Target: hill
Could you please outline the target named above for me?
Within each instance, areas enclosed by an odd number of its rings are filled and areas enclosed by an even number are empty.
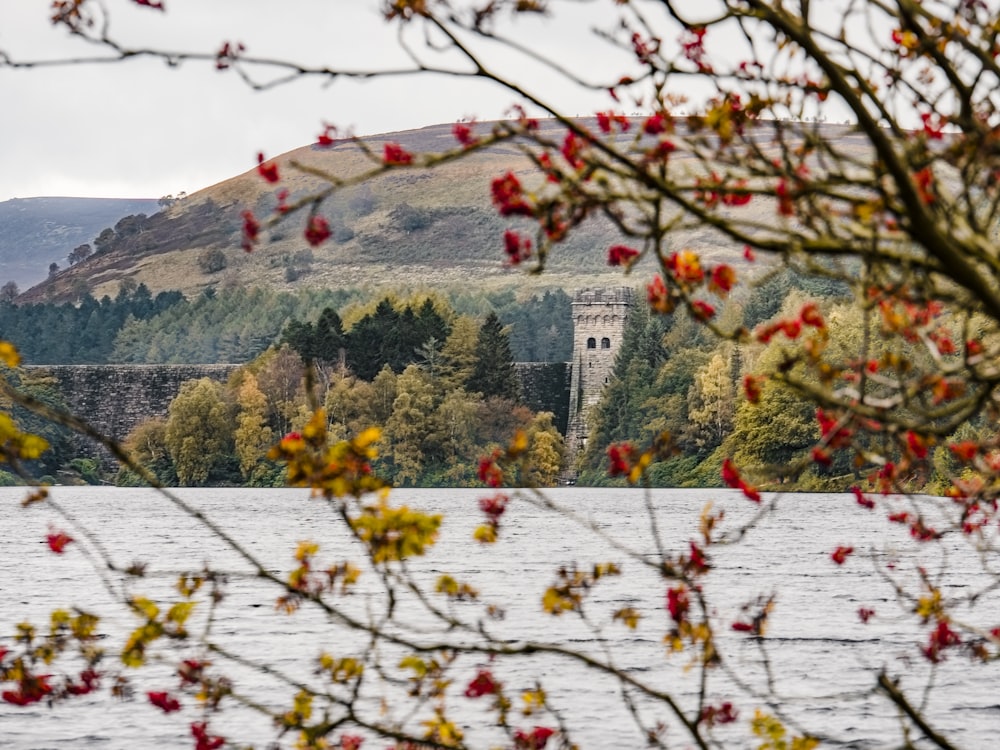
[[[515,144],[502,144],[430,170],[417,168],[394,170],[358,187],[346,188],[322,205],[321,212],[334,228],[333,238],[318,248],[310,248],[302,236],[303,219],[297,216],[263,234],[261,244],[249,255],[240,249],[241,211],[251,208],[258,217],[266,216],[276,204],[276,187],[264,181],[254,169],[183,198],[165,210],[140,221],[128,221],[112,242],[92,257],[49,278],[22,295],[21,301],[72,301],[88,290],[93,296],[114,295],[127,278],[146,285],[151,291],[179,290],[190,296],[210,287],[227,288],[265,287],[292,291],[298,288],[398,287],[402,284],[465,287],[471,277],[483,288],[532,285],[577,288],[588,285],[621,284],[621,275],[606,266],[607,246],[621,240],[609,220],[589,219],[551,258],[546,275],[538,278],[503,267],[501,233],[511,222],[498,216],[490,201],[490,179],[509,170],[527,175],[533,168]],[[348,177],[372,165],[353,143],[341,143],[331,148],[303,147],[276,157],[283,178],[280,187],[290,189],[292,198],[320,184],[308,170]],[[450,124],[366,138],[378,154],[384,142],[393,141],[414,152],[443,151],[455,146]],[[702,230],[675,232],[675,247],[694,247],[707,256],[735,256],[739,253]],[[848,135],[847,127],[823,126],[834,139]],[[767,205],[748,208],[770,216]],[[543,121],[542,128],[552,128],[555,137],[555,123]]]
[[[50,263],[55,263],[65,267],[70,252],[79,245],[90,242],[103,228],[114,225],[120,219],[128,214],[155,213],[158,209],[156,200],[102,199],[61,197],[16,199],[0,202],[0,283],[13,280],[22,290],[47,278]]]

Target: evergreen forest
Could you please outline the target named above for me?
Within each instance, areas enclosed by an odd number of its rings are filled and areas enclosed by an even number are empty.
[[[377,300],[368,289],[311,289],[293,293],[263,289],[211,288],[190,299],[177,292],[161,292],[154,297],[145,285],[123,284],[115,298],[105,296],[98,300],[87,294],[77,303],[48,303],[16,304],[11,301],[0,302],[0,328],[21,353],[25,364],[203,364],[248,362],[280,341],[292,321],[315,322],[324,308],[340,309],[349,325],[374,310]],[[558,289],[522,298],[510,290],[479,294],[402,292],[389,298],[393,306],[407,308],[410,299],[433,299],[458,314],[482,316],[493,310],[508,330],[515,361],[568,361],[572,338],[569,295]]]

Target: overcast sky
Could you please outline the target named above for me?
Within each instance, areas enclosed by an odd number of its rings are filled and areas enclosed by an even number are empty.
[[[171,69],[161,61],[137,60],[111,65],[85,65],[26,70],[0,69],[0,124],[0,200],[38,196],[159,197],[166,194],[195,191],[252,168],[259,149],[272,156],[313,141],[326,120],[366,135],[401,130],[474,116],[484,120],[501,117],[514,100],[511,94],[483,84],[442,77],[400,78],[361,83],[341,79],[331,85],[312,78],[266,92],[253,92],[231,72],[217,72],[211,63],[190,62]],[[215,52],[224,40],[241,41],[252,54],[355,69],[390,67],[405,64],[393,28],[380,19],[377,0],[165,0],[166,14],[136,6],[127,0],[104,0],[111,17],[111,34],[134,46],[154,46],[179,51]],[[49,0],[0,0],[0,50],[17,61],[100,54],[49,23]],[[548,51],[555,51],[596,75],[604,74],[592,45],[581,40],[594,21],[595,3],[578,3],[574,13],[561,19],[558,31],[536,19],[518,18],[518,33]],[[606,96],[588,98],[553,85],[549,91],[569,113],[587,113],[610,104]],[[614,21],[602,2],[604,26]],[[546,85],[536,74],[529,82],[536,87]]]

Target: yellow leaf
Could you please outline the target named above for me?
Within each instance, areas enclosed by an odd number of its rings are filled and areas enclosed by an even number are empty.
[[[424,738],[430,740],[434,740],[443,745],[457,745],[463,737],[461,730],[446,718],[440,711],[436,711],[433,718],[422,722],[428,728]]]
[[[933,616],[942,612],[940,591],[934,589],[929,596],[924,596],[919,599],[916,612],[925,622]]]
[[[309,718],[312,712],[311,708],[313,696],[305,691],[300,691],[295,697],[293,705],[293,711],[304,720]]]
[[[353,442],[355,447],[362,450],[368,447],[372,444],[378,441],[381,437],[381,430],[377,427],[370,427],[356,436]]]
[[[15,346],[9,342],[5,341],[0,341],[0,361],[8,367],[13,368],[17,367],[20,362],[20,356]]]
[[[35,627],[28,622],[21,622],[16,625],[17,634],[15,638],[16,641],[30,644],[35,636]]]
[[[121,661],[125,666],[134,668],[142,666],[145,661],[145,651],[148,644],[162,635],[162,627],[157,623],[148,623],[132,632],[122,650]]]
[[[294,555],[295,559],[301,562],[307,558],[315,556],[319,549],[319,545],[317,543],[307,540],[303,540],[298,543],[297,549]]]
[[[493,525],[485,524],[476,528],[473,535],[475,540],[481,543],[490,544],[494,543],[497,539],[496,529]]]
[[[166,621],[175,623],[178,625],[183,625],[190,615],[196,605],[196,602],[178,602],[171,606],[166,616]]]
[[[194,593],[198,591],[201,586],[204,582],[203,578],[199,576],[193,576],[181,575],[178,580],[177,587],[178,591],[185,597],[190,598]]]
[[[144,597],[134,597],[131,602],[133,609],[140,613],[150,620],[155,620],[159,613],[159,609],[155,603]]]
[[[320,661],[321,669],[329,672],[332,680],[337,683],[342,683],[361,676],[364,671],[364,665],[356,659],[349,657],[337,659],[328,654],[322,654]]]
[[[321,408],[315,411],[306,425],[302,429],[302,437],[306,440],[313,443],[321,443],[325,439],[327,418],[325,410]]]
[[[435,589],[437,593],[442,593],[448,596],[453,596],[457,594],[459,587],[458,581],[446,573],[438,578]]]
[[[410,655],[405,657],[400,661],[399,666],[400,669],[409,669],[414,671],[418,678],[426,675],[428,671],[428,664],[418,656]]]
[[[512,457],[516,457],[525,451],[528,446],[528,437],[525,431],[519,429],[516,432],[507,450],[509,455]]]
[[[550,587],[543,596],[542,605],[544,611],[557,616],[574,608],[574,604],[572,600],[564,595],[556,588]]]
[[[83,612],[70,620],[70,627],[73,634],[78,640],[83,641],[92,639],[95,635],[95,631],[99,621],[99,617]]]
[[[595,581],[603,577],[611,575],[620,575],[620,568],[614,563],[601,563],[595,565],[593,574]]]
[[[800,738],[793,738],[791,745],[791,750],[812,750],[819,746],[819,740],[809,737],[804,737]]]
[[[61,609],[57,609],[52,612],[50,616],[51,628],[53,632],[57,631],[60,628],[69,624],[70,620],[70,615],[68,611]]]
[[[350,586],[357,582],[361,574],[361,570],[355,566],[349,563],[345,563],[343,567],[343,585],[345,588]]]
[[[546,693],[540,688],[535,690],[525,691],[522,695],[522,700],[524,704],[521,712],[526,716],[530,715],[539,710],[544,708],[546,700]]]
[[[621,621],[625,626],[631,629],[636,629],[638,622],[641,617],[638,611],[630,607],[626,607],[614,612],[613,619]]]

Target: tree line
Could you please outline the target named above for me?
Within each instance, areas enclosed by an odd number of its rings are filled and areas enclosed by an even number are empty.
[[[509,442],[520,429],[527,437],[531,467],[523,482],[553,485],[562,467],[563,442],[550,413],[534,413],[524,405],[507,332],[494,311],[481,321],[448,308],[438,309],[431,300],[399,310],[385,298],[345,331],[340,314],[327,307],[315,322],[291,320],[280,346],[273,346],[238,371],[226,384],[206,379],[186,382],[170,405],[168,417],[151,419],[137,427],[125,440],[126,447],[164,483],[174,485],[239,484],[255,486],[280,486],[285,479],[280,465],[268,455],[281,436],[303,430],[317,404],[325,409],[330,434],[346,437],[374,427],[380,428],[379,455],[372,466],[399,486],[471,486],[476,484],[480,458]],[[124,485],[139,482],[139,477],[124,469],[116,480]]]
[[[174,290],[153,295],[145,285],[124,281],[116,296],[97,299],[86,293],[78,303],[15,304],[12,298],[0,298],[0,326],[10,342],[17,346],[27,364],[202,364],[247,362],[279,342],[292,321],[314,321],[325,308],[342,309],[350,322],[375,310],[370,291],[359,289],[307,289],[293,293],[259,289],[208,289],[189,299]],[[460,292],[430,295],[457,313],[484,316],[493,309],[509,329],[511,347],[517,361],[568,361],[572,344],[571,297],[558,288],[525,298],[510,290],[472,294]],[[408,295],[401,292],[390,296],[395,304]]]
[[[697,321],[687,317],[654,315],[642,304],[631,312],[609,384],[593,413],[587,449],[580,458],[580,485],[626,484],[625,477],[609,477],[609,447],[635,442],[648,444],[667,434],[672,451],[651,464],[645,476],[651,487],[723,487],[722,466],[727,457],[747,467],[756,467],[764,486],[782,490],[841,491],[870,484],[870,472],[861,472],[849,454],[816,450],[823,437],[822,409],[799,391],[775,381],[757,384],[752,373],[763,368],[779,369],[811,344],[778,336],[768,341],[740,344],[720,340]],[[759,332],[789,324],[808,299],[817,301],[824,316],[836,324],[821,344],[828,352],[848,352],[866,340],[877,340],[886,320],[859,312],[843,284],[804,276],[786,268],[761,278],[753,296],[735,299],[718,313],[724,324]],[[899,478],[907,491],[941,493],[950,486],[950,477],[961,470],[959,459],[946,445],[927,444],[928,465]],[[993,440],[997,432],[984,416],[964,424],[949,440],[954,443]],[[873,369],[907,356],[916,356],[917,345],[872,348],[868,366]],[[900,461],[900,450],[889,450],[889,460]],[[949,334],[957,339],[961,332],[958,327]]]

